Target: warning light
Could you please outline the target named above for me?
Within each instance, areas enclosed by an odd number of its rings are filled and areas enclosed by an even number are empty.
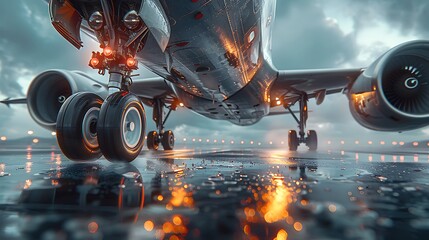
[[[107,57],[111,57],[113,55],[113,51],[112,48],[111,48],[107,46],[107,48],[106,46],[103,50],[103,54]]]
[[[133,68],[136,67],[137,62],[133,57],[132,59],[131,57],[127,59],[126,64],[129,68]]]

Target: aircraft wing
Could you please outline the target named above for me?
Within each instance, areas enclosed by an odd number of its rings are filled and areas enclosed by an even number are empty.
[[[313,70],[279,71],[277,78],[271,87],[271,99],[281,99],[289,103],[295,103],[304,92],[308,98],[316,98],[317,103],[320,104],[323,100],[325,95],[342,92],[363,72],[364,68],[357,68],[355,69],[333,69]]]
[[[154,77],[156,78],[143,79],[133,80],[133,84],[131,86],[129,90],[141,98],[146,105],[153,106],[153,99],[160,98],[169,100],[171,97],[175,97],[174,93],[168,85],[167,86],[166,80],[160,77]]]

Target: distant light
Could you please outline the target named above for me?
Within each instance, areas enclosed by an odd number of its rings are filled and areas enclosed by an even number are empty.
[[[154,228],[154,223],[151,221],[149,220],[145,222],[144,225],[145,230],[149,232],[153,230]]]
[[[225,143],[225,140],[222,139],[221,142],[224,143]],[[429,142],[428,145],[429,147]]]
[[[200,139],[198,139],[199,142],[203,142],[202,141],[201,137]]]
[[[206,142],[209,143],[210,141],[210,139],[206,139]]]
[[[52,137],[53,136],[56,136],[56,132],[51,132]]]
[[[180,108],[181,107],[184,107],[184,104],[183,103],[179,103]]]
[[[394,142],[393,140],[392,145],[397,145],[398,144],[395,140]]]
[[[96,67],[100,64],[100,60],[98,58],[94,57],[92,59],[91,57],[90,64],[92,68],[98,68]]]
[[[261,143],[259,141],[258,145],[261,146]]]
[[[402,140],[400,143],[399,141],[399,145],[403,146],[405,144]]]
[[[234,144],[234,141],[229,142],[232,144]]]
[[[345,143],[344,139],[343,141],[342,139],[340,143],[342,144],[340,145],[342,145],[346,144]]]
[[[380,141],[380,145],[385,145],[385,141]]]
[[[357,141],[356,139],[355,144],[358,145],[359,143],[358,139]]]
[[[194,138],[191,140],[194,142],[197,140]]]
[[[183,138],[183,141],[186,142],[188,140],[185,138]]]
[[[212,142],[217,143],[217,140],[216,139]]]
[[[271,141],[268,143],[271,145],[274,143]]]
[[[417,142],[413,142],[413,146],[415,147],[419,146],[419,143]]]
[[[326,142],[328,143],[326,144],[331,145],[332,142],[330,140]]]
[[[244,144],[244,141],[239,142],[242,144]]]
[[[2,141],[6,141],[7,139],[7,137],[5,136],[1,136],[0,139]]]
[[[250,144],[253,145],[255,143],[252,141],[250,141]]]
[[[279,106],[280,106],[282,102],[279,100],[275,102],[277,103],[276,104]]]
[[[93,234],[97,232],[99,227],[97,223],[95,222],[90,222],[88,225],[88,231]]]
[[[28,135],[33,135],[34,133],[34,131],[30,130],[26,133],[28,133]]]
[[[36,144],[39,143],[39,139],[35,138],[31,141]]]
[[[372,141],[368,141],[368,144],[371,145],[374,143]]]

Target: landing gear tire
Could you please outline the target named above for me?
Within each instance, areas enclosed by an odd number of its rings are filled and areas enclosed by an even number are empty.
[[[299,145],[299,140],[297,136],[297,132],[294,130],[290,130],[288,133],[288,141],[289,151],[297,151],[297,149]]]
[[[315,130],[309,130],[307,133],[306,145],[307,145],[310,151],[316,151],[318,146],[318,143],[317,134]]]
[[[133,94],[125,91],[122,91],[111,94],[105,101],[101,107],[98,124],[97,125],[97,136],[101,151],[107,160],[119,162],[131,162],[139,155],[144,144],[145,129],[146,123],[145,110],[139,98]]]
[[[102,154],[100,150],[97,135],[97,123],[99,116],[100,109],[104,100],[96,94],[84,92],[80,92],[71,96],[65,101],[60,110],[57,117],[56,130],[57,141],[64,155],[68,158],[75,161],[83,161],[94,160],[100,158]]]
[[[150,131],[147,136],[147,146],[149,150],[153,150],[157,151],[159,147],[159,136],[157,132],[155,131]]]
[[[173,150],[175,141],[173,132],[170,130],[168,130],[163,133],[161,142],[164,149],[165,150]]]

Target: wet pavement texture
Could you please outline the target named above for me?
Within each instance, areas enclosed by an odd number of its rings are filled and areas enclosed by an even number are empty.
[[[72,163],[57,152],[45,151],[6,151],[0,154],[0,239],[278,239],[427,239],[429,235],[429,153],[391,153],[387,154],[347,152],[304,152],[292,154],[286,151],[264,150],[191,150],[185,149],[168,152],[154,152],[144,151],[140,157],[130,164],[110,163],[103,159],[87,163]]]

